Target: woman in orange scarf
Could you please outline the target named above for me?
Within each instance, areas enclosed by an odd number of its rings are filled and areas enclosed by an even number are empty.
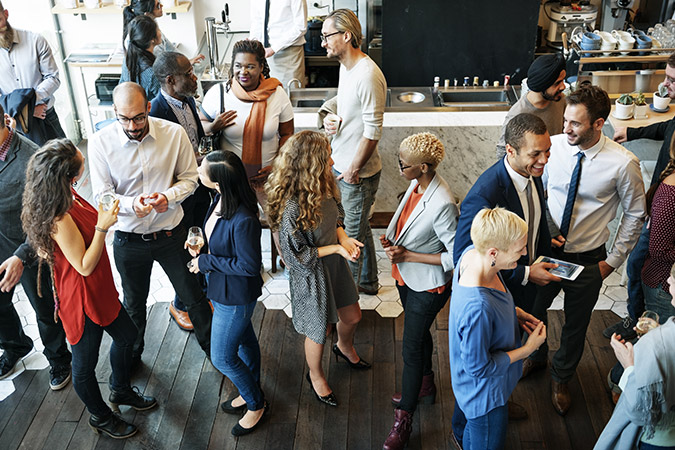
[[[266,61],[264,47],[259,41],[245,39],[235,43],[232,52],[232,59],[227,82],[213,86],[205,95],[200,111],[200,116],[206,134],[221,133],[219,149],[232,151],[242,159],[251,185],[256,193],[258,201],[264,209],[266,202],[263,186],[271,170],[272,163],[279,149],[294,132],[293,109],[289,99],[280,81],[269,76],[269,67]],[[275,244],[279,250],[278,235],[275,235]]]

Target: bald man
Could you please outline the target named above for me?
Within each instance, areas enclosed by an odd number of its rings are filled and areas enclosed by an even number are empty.
[[[142,86],[128,81],[117,86],[113,93],[113,101],[117,122],[95,133],[89,145],[89,160],[93,192],[97,194],[111,188],[120,199],[120,210],[114,241],[114,260],[121,277],[124,296],[124,305],[139,331],[133,350],[133,364],[138,366],[144,346],[144,335],[146,324],[146,304],[153,261],[159,262],[169,278],[175,290],[187,308],[198,342],[206,354],[210,357],[211,308],[196,278],[189,273],[186,265],[190,257],[183,247],[186,237],[186,229],[180,224],[184,214],[180,203],[195,191],[198,179],[197,166],[192,146],[185,130],[178,124],[149,116],[151,105]]]

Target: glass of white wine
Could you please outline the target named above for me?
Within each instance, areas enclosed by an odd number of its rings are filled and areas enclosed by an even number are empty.
[[[655,328],[659,326],[659,317],[657,313],[653,311],[647,310],[642,315],[638,320],[635,328],[638,335],[640,337]]]
[[[201,228],[196,226],[189,228],[187,238],[187,243],[188,247],[196,253],[199,253],[204,244],[204,239],[203,232]]]

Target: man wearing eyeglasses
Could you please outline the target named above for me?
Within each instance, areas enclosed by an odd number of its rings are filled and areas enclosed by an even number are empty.
[[[337,9],[327,16],[322,27],[322,46],[326,48],[328,58],[337,58],[340,63],[340,74],[337,99],[337,114],[340,118],[339,123],[324,119],[324,127],[327,133],[333,137],[331,145],[334,163],[333,167],[341,194],[341,199],[345,212],[344,224],[347,235],[360,241],[365,245],[358,261],[350,264],[352,274],[359,291],[368,295],[376,295],[378,291],[377,264],[369,217],[378,187],[382,165],[377,145],[381,137],[387,88],[387,83],[380,69],[360,48],[362,41],[361,26],[356,15],[349,9]]]
[[[195,156],[187,134],[180,125],[149,116],[151,106],[142,87],[130,81],[117,86],[113,92],[113,101],[117,122],[97,132],[90,140],[89,156],[92,187],[95,194],[112,189],[120,199],[120,212],[113,245],[115,263],[121,278],[124,296],[124,305],[139,331],[133,350],[133,365],[139,364],[144,346],[144,335],[146,324],[146,304],[153,262],[157,261],[166,273],[176,292],[187,308],[198,342],[208,356],[210,352],[211,309],[197,279],[190,274],[186,265],[191,258],[183,248],[187,230],[180,224],[183,217],[182,202],[196,190],[198,176]]]
[[[634,330],[637,320],[645,310],[644,296],[642,289],[642,279],[641,274],[648,251],[650,231],[645,222],[640,236],[627,261],[626,270],[628,278],[627,289],[628,299],[627,306],[628,316],[604,330],[603,335],[609,339],[613,333],[619,334],[624,339],[634,339],[637,335]],[[659,182],[660,175],[666,167],[670,159],[670,148],[675,128],[675,118],[669,120],[638,128],[616,127],[613,139],[619,143],[639,139],[650,139],[663,142],[657,159],[656,166],[651,180],[650,187]],[[666,87],[670,98],[675,100],[675,53],[668,58],[665,73],[665,79],[663,83]]]
[[[194,73],[192,65],[186,56],[177,52],[164,52],[157,57],[153,65],[153,70],[161,86],[161,91],[151,102],[150,116],[163,119],[180,124],[187,133],[196,157],[200,139],[205,135],[196,107],[194,96],[197,90],[197,78]],[[185,228],[196,226],[202,226],[210,204],[210,197],[209,190],[199,183],[198,189],[181,204],[184,212],[184,217],[182,223]],[[187,331],[192,331],[193,327],[185,306],[177,295],[169,306],[169,313],[179,327]]]

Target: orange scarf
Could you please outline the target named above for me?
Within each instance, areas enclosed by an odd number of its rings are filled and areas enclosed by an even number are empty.
[[[259,86],[254,91],[247,91],[239,84],[238,80],[234,79],[231,86],[234,94],[240,101],[247,102],[254,102],[250,113],[244,125],[242,149],[242,160],[248,176],[250,178],[256,175],[261,168],[262,160],[262,154],[261,150],[266,111],[267,103],[267,99],[275,92],[278,86],[281,86],[281,82],[275,78],[270,78],[264,79],[261,73]]]

